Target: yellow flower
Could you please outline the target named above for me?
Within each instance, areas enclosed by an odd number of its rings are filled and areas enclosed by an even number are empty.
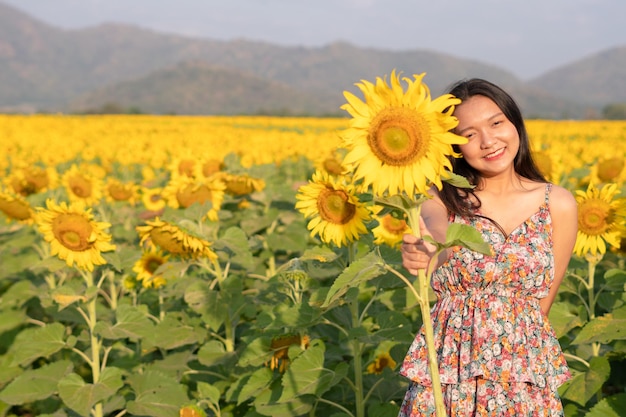
[[[223,181],[219,179],[207,179],[199,180],[185,176],[180,176],[171,180],[164,190],[162,194],[172,208],[186,208],[195,203],[203,204],[207,202],[211,202],[211,209],[206,213],[209,220],[214,221],[218,221],[218,213],[221,207],[224,197],[224,192],[226,187]]]
[[[96,177],[78,168],[78,166],[73,164],[70,169],[63,174],[62,180],[71,202],[82,202],[88,205],[93,205],[98,204],[103,196],[101,181]]]
[[[137,281],[141,281],[143,288],[159,288],[164,285],[165,285],[166,281],[161,275],[155,275],[155,271],[162,265],[168,261],[169,256],[165,255],[160,251],[156,249],[152,249],[152,250],[145,252],[137,262],[133,265],[133,271],[137,273]]]
[[[109,178],[105,187],[107,194],[107,200],[114,202],[126,202],[132,205],[135,205],[138,199],[139,195],[139,186],[131,182],[124,183],[119,180],[115,178]]]
[[[186,258],[192,258],[207,257],[212,260],[217,260],[217,255],[210,249],[211,243],[204,239],[195,235],[189,230],[182,227],[182,226],[162,221],[158,217],[153,221],[147,221],[145,226],[140,226],[136,227],[141,239],[140,244],[147,243],[152,249],[160,248],[172,254]]]
[[[25,197],[37,193],[45,191],[53,187],[57,179],[56,171],[52,168],[45,168],[29,165],[22,168],[16,169],[6,181],[17,194]]]
[[[576,198],[578,205],[578,232],[574,252],[581,257],[589,253],[593,255],[606,253],[606,244],[619,248],[621,239],[626,221],[626,198],[613,199],[620,192],[616,184],[606,184],[600,189],[596,188],[593,184],[589,184],[586,192],[580,190],[576,190]]]
[[[66,261],[67,265],[71,267],[75,264],[78,268],[92,271],[95,265],[105,265],[106,261],[100,253],[116,249],[114,245],[110,243],[112,237],[104,231],[110,227],[109,223],[94,221],[91,209],[87,208],[80,202],[69,204],[62,202],[57,204],[49,198],[46,202],[46,208],[39,207],[36,216],[36,223],[45,240],[51,244],[51,255],[57,255],[61,259]]]
[[[22,223],[31,224],[33,220],[34,213],[29,203],[20,195],[4,192],[0,190],[0,210],[7,218],[7,222],[14,220]]]
[[[201,172],[203,176],[207,178],[214,174],[223,170],[224,169],[224,165],[223,161],[218,159],[208,158],[203,161],[201,165]]]
[[[232,174],[221,172],[212,177],[223,181],[225,185],[225,192],[234,196],[239,196],[253,193],[254,192],[262,191],[266,186],[264,179],[254,178],[247,174]]]
[[[618,157],[603,158],[594,165],[593,173],[601,183],[619,183],[623,173],[625,164],[624,156]]]
[[[386,367],[387,367],[393,370],[396,366],[396,362],[393,359],[388,352],[383,352],[378,355],[372,363],[367,366],[367,372],[370,374],[381,374]]]
[[[432,183],[441,188],[441,180],[452,167],[447,156],[460,156],[453,151],[452,145],[466,143],[467,139],[450,132],[459,122],[452,114],[455,106],[461,101],[448,93],[431,101],[430,90],[421,82],[425,74],[414,75],[414,80],[402,78],[408,85],[405,93],[399,77],[393,70],[390,85],[378,76],[376,84],[366,81],[356,84],[365,96],[365,103],[350,92],[343,92],[348,102],[341,107],[351,115],[350,126],[342,135],[344,147],[349,150],[342,163],[354,172],[355,181],[363,179],[363,186],[372,185],[372,190],[375,195],[406,193],[411,196],[417,193],[425,194]]]
[[[403,235],[406,233],[411,233],[411,229],[405,220],[394,216],[388,213],[382,216],[373,215],[374,219],[378,220],[379,225],[372,229],[372,232],[374,236],[374,243],[380,245],[385,244],[391,247],[398,247],[402,240]]]
[[[148,211],[155,212],[159,212],[164,209],[166,205],[166,201],[162,195],[163,189],[159,187],[155,188],[142,188],[141,199],[144,206]]]
[[[354,186],[341,177],[337,178],[329,176],[326,172],[316,171],[307,185],[300,186],[296,196],[297,202],[295,206],[306,218],[310,218],[307,228],[311,231],[311,236],[319,235],[320,239],[326,243],[334,243],[338,246],[346,245],[348,241],[356,241],[360,235],[368,233],[364,223],[371,219],[370,212],[364,204],[360,202],[354,192]]]

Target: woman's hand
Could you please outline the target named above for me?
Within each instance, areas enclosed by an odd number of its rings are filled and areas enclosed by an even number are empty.
[[[403,237],[403,242],[401,246],[402,264],[408,271],[411,275],[417,275],[419,269],[427,269],[430,262],[436,252],[436,246],[423,240],[411,234],[405,234]],[[420,232],[421,236],[431,236],[422,219],[420,219]]]

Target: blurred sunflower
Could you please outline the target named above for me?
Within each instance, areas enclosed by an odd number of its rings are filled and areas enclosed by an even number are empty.
[[[221,207],[224,197],[226,186],[222,180],[218,179],[197,180],[193,178],[184,176],[180,176],[171,180],[166,186],[163,191],[163,195],[170,207],[177,208],[186,208],[195,203],[203,204],[209,202],[211,203],[211,208],[207,213],[207,218],[212,221],[218,221],[218,213]]]
[[[380,245],[385,244],[391,247],[398,247],[402,240],[404,233],[412,233],[412,232],[405,219],[394,217],[392,214],[388,213],[381,216],[374,214],[373,218],[378,221],[378,225],[371,230],[374,236],[374,243]]]
[[[105,188],[107,200],[111,202],[126,202],[134,206],[139,198],[139,186],[131,182],[124,183],[116,178],[108,178]]]
[[[235,196],[240,196],[250,194],[254,192],[262,191],[265,187],[265,180],[258,178],[254,178],[247,174],[232,174],[224,172],[220,172],[211,177],[212,178],[221,180],[225,185],[225,193]]]
[[[207,257],[211,260],[217,260],[217,255],[210,249],[211,243],[194,233],[190,230],[179,225],[163,221],[157,217],[152,221],[146,221],[146,225],[136,227],[140,237],[140,244],[146,243],[150,248],[155,249],[160,248],[172,254],[185,258],[192,258]]]
[[[621,183],[624,179],[624,175],[626,172],[624,169],[626,163],[623,156],[617,156],[615,157],[603,158],[597,161],[597,163],[592,166],[592,178],[597,179],[598,182],[603,183]]]
[[[202,164],[200,159],[195,155],[189,151],[188,151],[183,154],[175,157],[173,157],[168,167],[172,178],[184,177],[191,178],[197,178],[201,176],[202,172]]]
[[[321,157],[316,163],[317,169],[322,170],[326,172],[331,175],[342,175],[347,171],[343,164],[343,160],[344,156],[339,149],[336,149],[331,152]]]
[[[348,242],[357,240],[360,235],[368,233],[365,223],[372,219],[369,210],[356,196],[354,186],[343,177],[333,177],[324,172],[317,170],[308,184],[300,187],[296,196],[297,202],[295,206],[305,217],[310,219],[307,227],[311,232],[311,236],[319,235],[320,239],[326,243],[334,243],[338,246],[344,245]]]
[[[425,73],[414,75],[414,80],[402,78],[408,85],[406,92],[394,70],[391,75],[391,84],[378,77],[375,85],[365,80],[356,84],[365,96],[365,103],[347,90],[344,95],[348,102],[341,107],[351,115],[350,127],[342,133],[343,145],[349,151],[342,162],[354,172],[355,181],[362,179],[364,186],[372,185],[372,190],[375,195],[406,193],[411,196],[417,193],[425,194],[432,183],[441,188],[441,180],[451,168],[448,156],[460,156],[453,151],[452,145],[466,143],[467,139],[450,132],[459,122],[451,113],[460,100],[447,93],[431,101],[430,91],[422,81]]]
[[[166,205],[166,201],[163,196],[163,189],[159,187],[155,188],[142,188],[141,193],[141,200],[144,206],[148,211],[155,212],[159,212],[164,209]]]
[[[606,184],[600,189],[596,188],[593,184],[589,184],[586,192],[581,190],[576,190],[576,198],[578,205],[578,232],[574,251],[578,256],[583,256],[589,253],[593,255],[606,253],[607,244],[619,249],[621,236],[624,232],[624,225],[626,221],[626,198],[615,198],[620,192],[616,184]]]
[[[25,197],[34,194],[53,188],[58,180],[56,170],[50,167],[44,168],[32,165],[30,165],[13,170],[10,176],[8,176],[5,182],[18,194]]]
[[[78,202],[69,205],[64,202],[57,204],[49,198],[46,202],[46,208],[38,207],[35,219],[37,225],[45,240],[51,244],[51,255],[57,255],[60,259],[65,260],[67,265],[71,267],[75,263],[78,268],[92,271],[95,265],[105,264],[106,260],[102,257],[101,252],[111,251],[115,249],[115,245],[111,244],[111,236],[104,231],[112,225],[105,222],[95,222],[90,208],[85,208],[84,203]]]
[[[201,166],[201,172],[204,177],[207,178],[218,172],[222,171],[225,167],[224,162],[221,160],[213,158],[207,158],[202,161]]]
[[[68,194],[70,202],[82,202],[89,206],[98,204],[103,197],[103,193],[101,180],[94,176],[79,169],[77,165],[74,165],[62,175],[62,181]]]
[[[27,224],[32,224],[34,220],[34,212],[27,200],[19,194],[14,194],[0,190],[0,210],[7,218],[7,222],[14,220]]]
[[[390,355],[388,352],[382,352],[377,355],[375,359],[372,363],[368,365],[366,371],[370,374],[381,374],[385,368],[389,368],[393,370],[396,366],[396,362]]]
[[[163,254],[159,249],[152,249],[152,250],[144,252],[140,259],[133,266],[133,271],[137,273],[136,280],[141,282],[144,288],[159,288],[166,284],[166,281],[164,277],[155,273],[159,267],[167,262],[170,256]]]

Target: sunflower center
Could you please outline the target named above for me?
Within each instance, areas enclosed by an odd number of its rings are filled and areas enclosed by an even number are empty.
[[[52,223],[52,231],[57,240],[65,247],[73,251],[82,251],[89,250],[94,245],[91,238],[93,231],[92,224],[82,216],[77,214],[68,213],[57,216]]]
[[[392,108],[381,111],[372,122],[367,140],[370,148],[379,160],[384,164],[395,166],[405,166],[425,156],[430,138],[430,132],[427,121],[420,115],[402,108]]]
[[[388,214],[383,217],[382,222],[384,229],[393,234],[398,234],[403,233],[406,229],[407,225],[405,220],[396,218]]]
[[[154,273],[164,262],[162,258],[154,257],[150,257],[144,261],[144,269],[151,274],[155,274]]]
[[[601,235],[608,229],[610,222],[611,209],[609,204],[601,200],[587,200],[579,207],[578,222],[580,231],[588,235]]]
[[[356,206],[349,202],[348,195],[345,191],[326,188],[320,192],[317,202],[318,211],[323,219],[331,223],[343,225],[348,223],[356,215]]]
[[[87,179],[79,175],[69,178],[69,187],[72,192],[77,196],[82,198],[86,198],[92,196],[92,183]]]
[[[211,201],[212,196],[212,192],[210,188],[204,185],[197,187],[193,185],[189,185],[185,188],[177,192],[176,196],[179,203],[183,208],[186,208],[197,202],[198,203],[202,204],[208,201]]]
[[[109,193],[112,198],[117,201],[124,201],[129,200],[132,196],[132,190],[130,186],[119,184],[112,184],[109,188]]]

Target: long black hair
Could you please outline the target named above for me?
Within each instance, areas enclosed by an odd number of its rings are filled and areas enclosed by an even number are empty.
[[[489,98],[497,105],[506,117],[515,127],[519,136],[519,150],[514,159],[514,169],[517,174],[528,179],[543,182],[547,182],[532,158],[528,135],[520,108],[512,97],[500,87],[488,81],[478,78],[462,80],[449,87],[448,92],[463,101],[477,95]],[[473,189],[458,188],[445,182],[439,193],[442,200],[449,212],[464,216],[472,216],[480,206],[480,200],[474,193]],[[458,158],[450,157],[454,173],[464,176],[473,186],[478,186],[481,178],[480,172],[470,166],[464,158]],[[459,145],[453,145],[455,152],[460,152]],[[473,195],[474,204],[470,201],[469,195]]]

